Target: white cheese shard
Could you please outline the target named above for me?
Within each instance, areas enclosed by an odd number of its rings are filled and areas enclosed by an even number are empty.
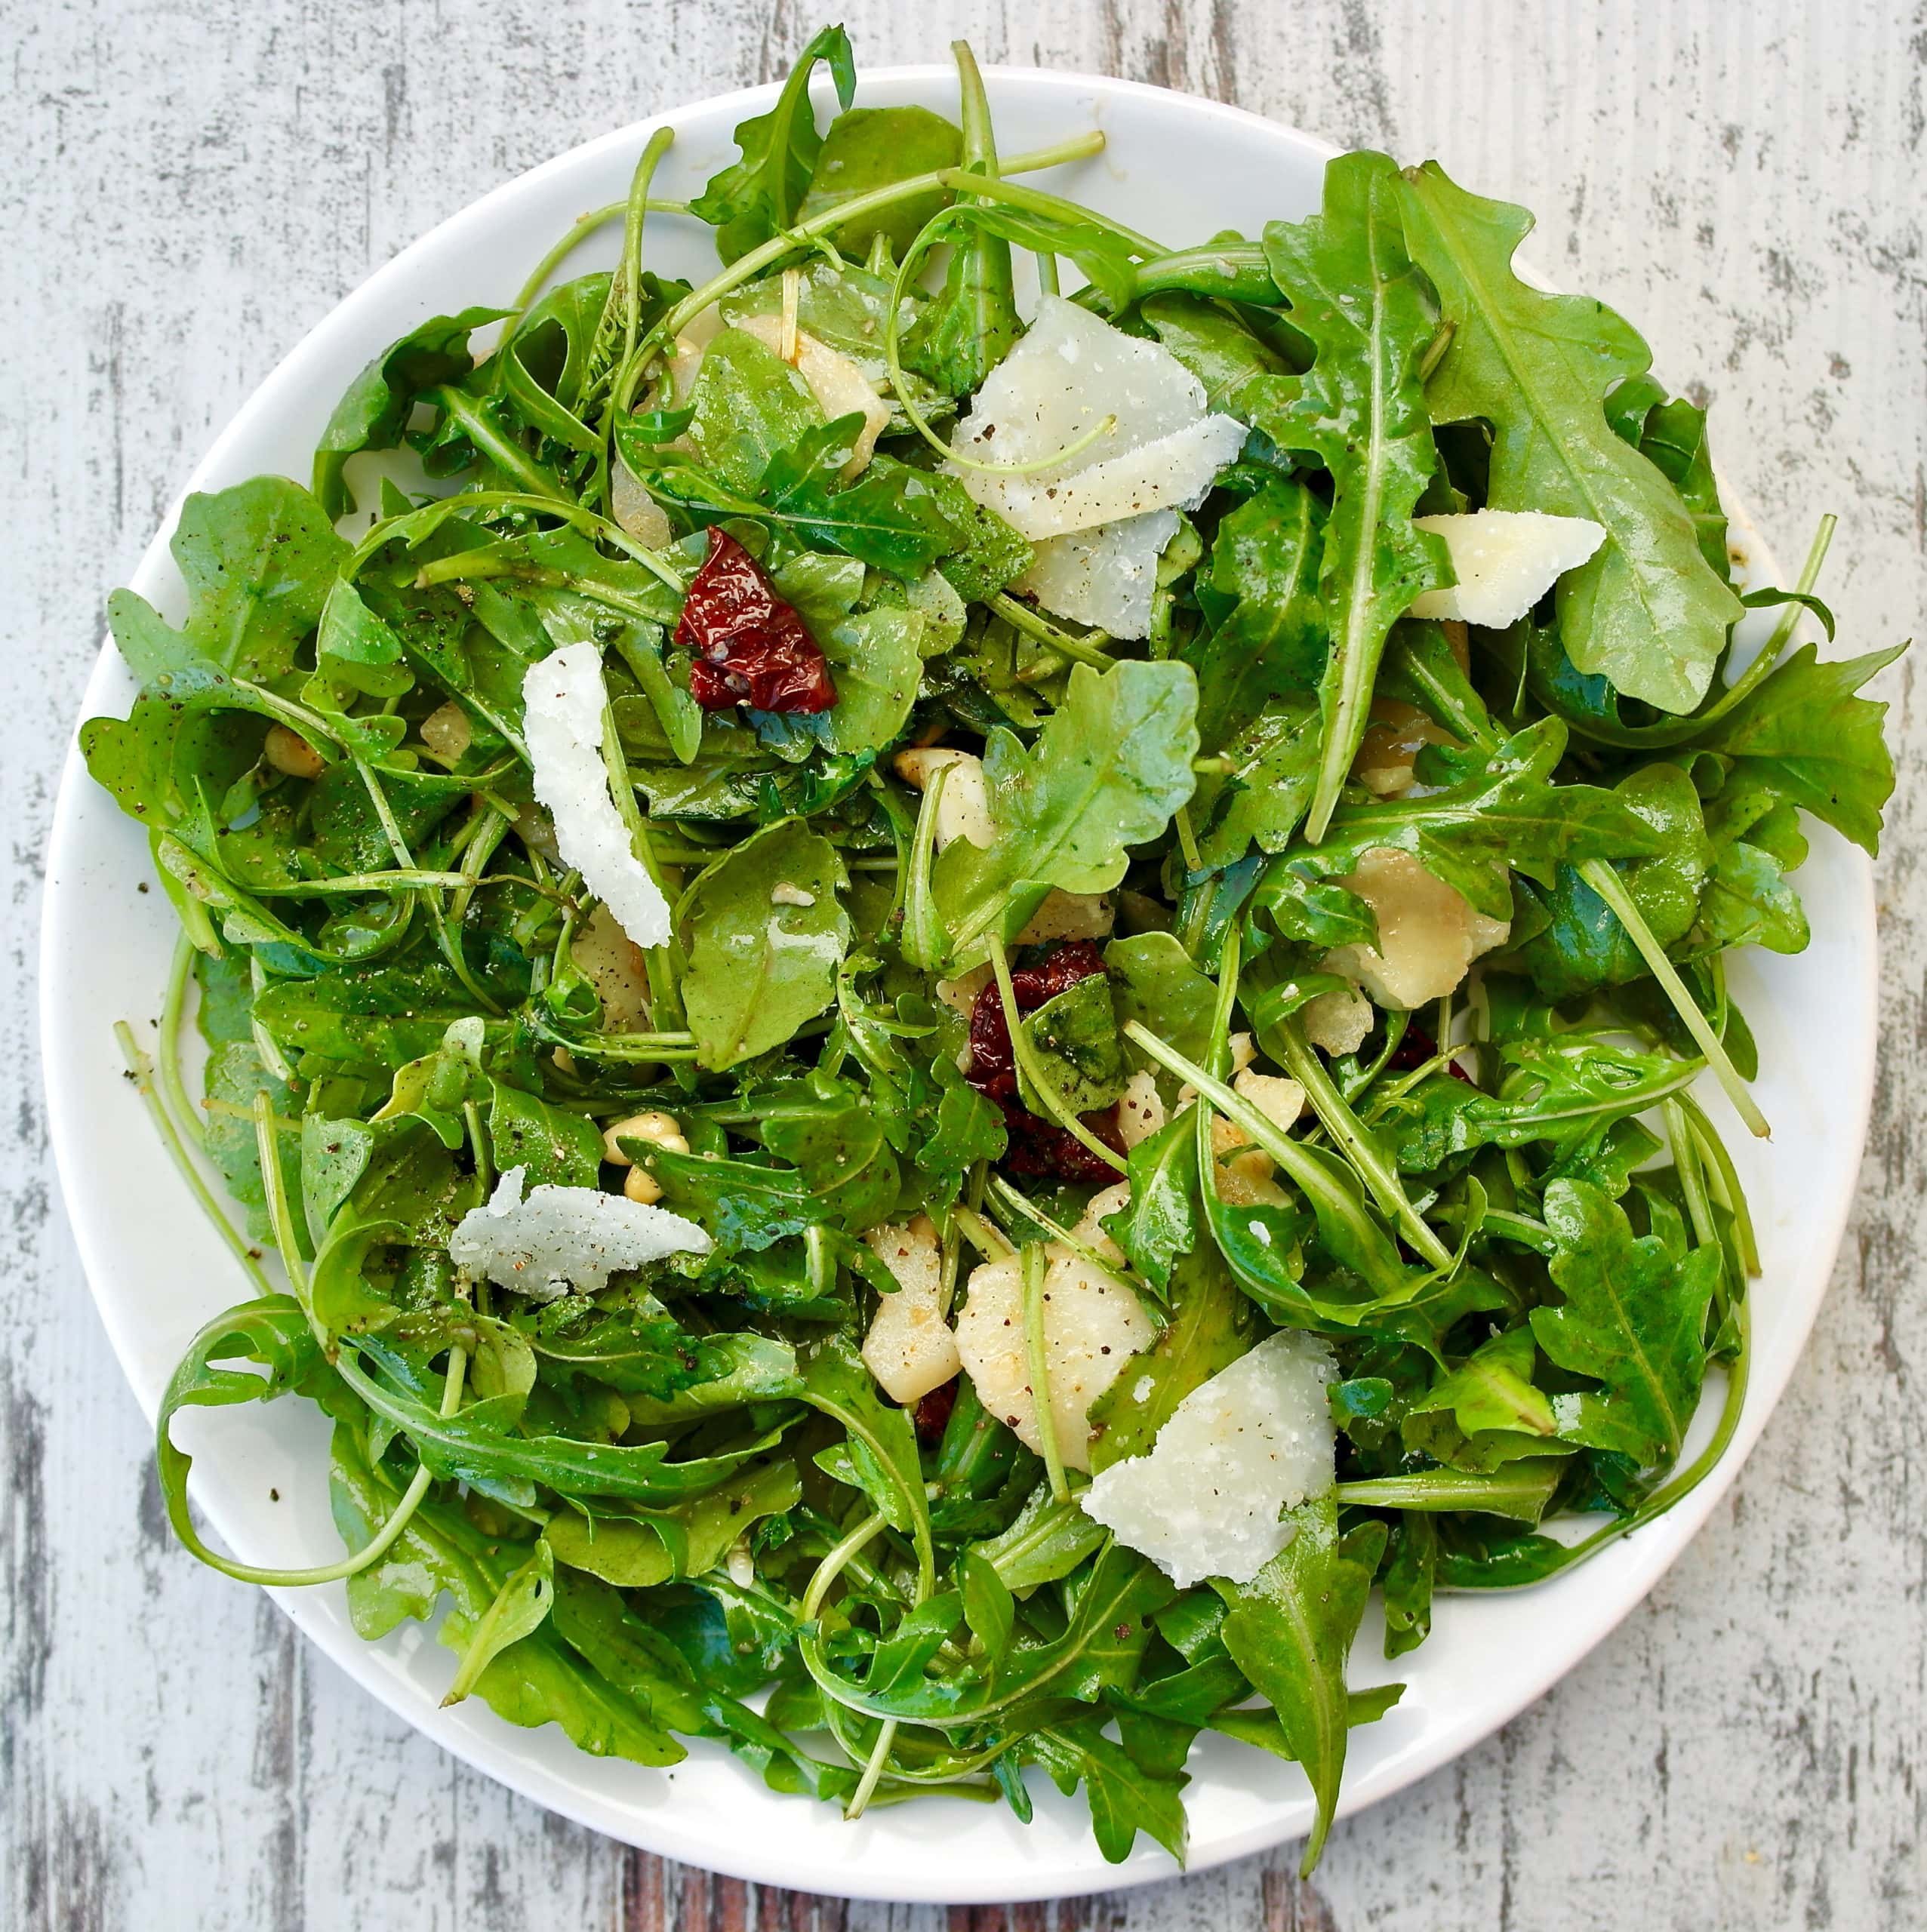
[[[1131,1075],[1119,1103],[1119,1132],[1127,1152],[1162,1129],[1166,1124],[1166,1113],[1153,1075],[1149,1070],[1141,1070]]]
[[[466,1214],[450,1237],[448,1252],[457,1266],[534,1300],[548,1301],[571,1292],[593,1294],[605,1287],[611,1275],[677,1253],[706,1253],[711,1240],[699,1226],[672,1212],[589,1188],[541,1183],[523,1195],[526,1168],[519,1165],[503,1173],[489,1202]]]
[[[1406,853],[1374,848],[1362,854],[1356,870],[1336,882],[1371,906],[1379,928],[1377,947],[1353,943],[1327,952],[1322,967],[1356,981],[1381,1008],[1411,1010],[1444,996],[1461,984],[1472,961],[1504,943],[1510,935],[1510,923],[1478,913],[1458,891],[1437,879]]]
[[[984,849],[994,843],[996,830],[982,761],[974,754],[942,746],[911,747],[897,753],[892,762],[896,775],[919,792],[927,790],[939,771],[947,771],[936,811],[935,844],[940,852],[960,837]]]
[[[956,1337],[944,1319],[940,1243],[935,1227],[928,1217],[920,1214],[908,1223],[885,1223],[868,1230],[863,1238],[899,1284],[895,1292],[882,1297],[860,1353],[876,1382],[893,1400],[906,1407],[958,1374],[961,1364]]]
[[[1503,629],[1525,614],[1563,574],[1589,561],[1605,538],[1605,528],[1591,520],[1538,512],[1482,509],[1473,512],[1415,516],[1414,526],[1439,536],[1445,543],[1458,583],[1453,587],[1423,592],[1411,607],[1411,615],[1424,618],[1461,620],[1487,628]]]
[[[1325,992],[1310,1001],[1304,1010],[1303,1023],[1307,1038],[1310,1044],[1334,1057],[1356,1053],[1372,1029],[1374,1019],[1372,1005],[1353,987]]]
[[[959,454],[980,462],[1038,467],[986,470],[950,466],[972,496],[1039,545],[1036,561],[1017,585],[1051,611],[1125,638],[1144,636],[1149,629],[1157,559],[1176,531],[1175,509],[1196,508],[1243,444],[1246,428],[1231,416],[1207,413],[1203,386],[1162,345],[1128,336],[1076,304],[1046,295],[1029,331],[980,388],[956,439]],[[1086,443],[1108,417],[1112,426]]]
[[[1118,639],[1145,638],[1151,626],[1159,560],[1178,528],[1177,513],[1167,509],[1147,512],[1096,529],[1073,532],[1036,543],[1033,563],[1013,585],[1017,591],[1033,596],[1043,608],[1063,617],[1101,629]]]
[[[1091,940],[1110,936],[1115,923],[1115,905],[1109,894],[1074,893],[1053,888],[1011,943],[1015,946],[1073,940]]]
[[[1338,1374],[1331,1350],[1320,1339],[1287,1330],[1274,1335],[1186,1396],[1162,1429],[1150,1454],[1110,1466],[1097,1476],[1080,1499],[1087,1514],[1113,1531],[1120,1543],[1152,1558],[1183,1589],[1212,1577],[1247,1583],[1289,1543],[1291,1530],[1279,1519],[1283,1512],[1328,1489],[1335,1480],[1334,1432],[1325,1392]]]
[[[1089,1466],[1089,1407],[1117,1379],[1131,1357],[1150,1345],[1156,1331],[1130,1288],[1056,1242],[1047,1245],[1048,1266],[1042,1290],[1045,1357],[1052,1415],[1059,1451],[1065,1467],[1086,1471]],[[1028,1447],[1040,1450],[1036,1407],[1031,1386],[1024,1317],[1021,1257],[1015,1254],[978,1266],[969,1277],[965,1302],[956,1322],[956,1338],[961,1361],[987,1408],[1009,1425]]]
[[[794,353],[786,355],[783,317],[777,313],[740,316],[731,326],[753,337],[796,368],[830,423],[855,413],[865,420],[840,475],[847,481],[858,474],[870,462],[878,437],[889,423],[890,411],[860,367],[849,358],[800,328],[793,331]]]
[[[1061,537],[1176,506],[1190,510],[1202,503],[1218,472],[1236,458],[1247,435],[1245,426],[1228,416],[1213,414],[1170,435],[1099,463],[1090,463],[1054,482],[1040,482],[1033,475],[993,477],[1001,491],[998,511],[1021,534],[1036,541]]]
[[[1248,1068],[1238,1072],[1233,1082],[1234,1090],[1282,1132],[1288,1131],[1303,1112],[1306,1093],[1299,1081],[1286,1077],[1261,1073]]]
[[[530,667],[524,678],[525,731],[536,797],[550,814],[560,856],[603,903],[622,930],[638,946],[660,946],[670,937],[670,911],[666,900],[633,851],[630,834],[615,807],[602,755],[602,731],[607,700],[599,652],[592,643],[568,645]]]
[[[651,1008],[645,955],[629,937],[603,904],[599,903],[574,935],[570,949],[573,961],[593,986],[602,1005],[603,1029],[611,1032],[645,1030]]]

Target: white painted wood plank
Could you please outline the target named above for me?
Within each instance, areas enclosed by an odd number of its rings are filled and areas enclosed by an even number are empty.
[[[55,770],[110,586],[125,574],[194,456],[289,345],[368,271],[489,185],[620,120],[777,72],[816,18],[788,0],[658,0],[653,5],[195,0],[35,8],[11,0],[1,201],[11,260],[0,283],[0,451],[12,478],[10,540],[0,547],[0,776],[5,949],[16,990],[0,1017],[0,1924],[17,1927],[257,1928],[782,1927],[935,1932],[943,1914],[794,1900],[662,1867],[551,1819],[452,1764],[307,1653],[267,1606],[174,1550],[160,1520],[143,1430],[89,1309],[45,1159],[30,1009],[40,858]],[[934,58],[961,32],[988,58],[1100,69],[1211,94],[1346,141],[1440,157],[1461,179],[1540,211],[1539,259],[1635,318],[1673,380],[1710,398],[1722,463],[1787,555],[1827,508],[1844,518],[1828,587],[1852,650],[1904,635],[1927,599],[1927,309],[1922,263],[1922,20],[1898,0],[1679,0],[1664,8],[1459,0],[1180,0],[1040,6],[858,0],[842,11],[867,60]],[[1927,1731],[1927,1434],[1919,1398],[1927,1323],[1913,1280],[1923,1217],[1921,808],[1904,778],[1882,869],[1888,1031],[1876,1131],[1854,1235],[1809,1355],[1742,1484],[1651,1602],[1549,1699],[1458,1764],[1337,1832],[1313,1888],[1273,1858],[1131,1896],[1009,1915],[1020,1927],[1916,1927],[1924,1920],[1922,1739]],[[1927,752],[1907,665],[1887,680],[1909,779]],[[993,1932],[1002,1914],[965,1912],[955,1926]]]

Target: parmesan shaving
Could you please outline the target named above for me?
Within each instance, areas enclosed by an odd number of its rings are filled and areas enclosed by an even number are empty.
[[[1329,1347],[1319,1338],[1287,1330],[1274,1335],[1186,1396],[1161,1429],[1150,1454],[1113,1464],[1097,1475],[1081,1498],[1084,1510],[1126,1546],[1154,1560],[1184,1589],[1214,1576],[1246,1583],[1288,1543],[1292,1530],[1279,1520],[1283,1512],[1331,1487],[1334,1480],[1334,1433],[1325,1392],[1338,1373]]]
[[[605,905],[623,932],[639,946],[661,946],[670,937],[670,912],[666,900],[635,854],[629,830],[616,809],[602,751],[607,700],[599,653],[593,645],[585,642],[566,646],[530,668],[524,679],[525,731],[536,796],[552,816],[560,856]]]
[[[1424,618],[1459,620],[1489,628],[1505,628],[1524,616],[1563,574],[1589,561],[1605,538],[1605,528],[1591,520],[1538,512],[1481,511],[1414,517],[1413,525],[1442,539],[1458,582],[1454,587],[1425,592],[1411,605],[1411,615]]]
[[[489,1202],[466,1214],[448,1240],[448,1254],[457,1266],[534,1300],[548,1301],[571,1292],[593,1294],[605,1287],[611,1275],[679,1253],[706,1254],[712,1243],[701,1227],[677,1214],[593,1189],[541,1183],[523,1195],[526,1168],[518,1165],[503,1174]]]

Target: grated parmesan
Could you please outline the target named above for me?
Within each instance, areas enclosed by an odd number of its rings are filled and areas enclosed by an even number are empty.
[[[606,1286],[611,1275],[679,1253],[706,1254],[712,1243],[701,1227],[677,1214],[593,1189],[541,1183],[523,1195],[526,1168],[519,1165],[503,1173],[489,1202],[466,1214],[449,1238],[448,1253],[457,1266],[535,1300],[551,1300],[569,1292],[596,1293]]]
[[[670,936],[669,903],[634,853],[630,835],[614,804],[602,752],[607,697],[599,653],[593,645],[584,642],[565,647],[531,667],[524,678],[525,727],[535,795],[553,820],[556,843],[564,863],[577,872],[632,941],[645,948],[663,945]]]
[[[1081,1498],[1085,1512],[1114,1532],[1120,1543],[1151,1558],[1183,1589],[1213,1576],[1246,1583],[1288,1544],[1291,1531],[1279,1519],[1284,1511],[1330,1487],[1334,1479],[1334,1434],[1325,1392],[1338,1374],[1330,1348],[1321,1340],[1296,1331],[1276,1334],[1186,1396],[1162,1427],[1150,1454],[1113,1465],[1097,1475]]]

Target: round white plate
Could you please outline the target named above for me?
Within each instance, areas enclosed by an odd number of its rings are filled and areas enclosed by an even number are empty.
[[[1383,1663],[1375,1613],[1355,1652],[1358,1681],[1407,1680],[1405,1699],[1385,1719],[1353,1734],[1342,1809],[1355,1811],[1448,1761],[1542,1694],[1641,1600],[1710,1512],[1768,1419],[1809,1330],[1845,1226],[1870,1104],[1875,1040],[1875,937],[1870,869],[1858,852],[1821,826],[1800,880],[1815,939],[1796,959],[1753,955],[1736,963],[1732,983],[1758,1036],[1764,1075],[1757,1091],[1778,1138],[1756,1143],[1718,1106],[1757,1214],[1766,1272],[1756,1288],[1756,1365],[1742,1422],[1721,1469],[1672,1514],[1563,1578],[1523,1593],[1442,1600],[1432,1640],[1394,1671]],[[288,1614],[344,1669],[411,1724],[524,1795],[621,1840],[753,1881],[837,1894],[956,1903],[1063,1896],[1168,1877],[1171,1863],[1144,1839],[1122,1867],[1106,1866],[1091,1840],[1081,1798],[1065,1801],[1039,1778],[1035,1823],[1026,1829],[1006,1810],[940,1800],[872,1813],[854,1826],[812,1800],[777,1797],[720,1747],[699,1743],[668,1773],[581,1755],[556,1729],[516,1730],[473,1701],[439,1710],[454,1659],[418,1626],[370,1646],[353,1635],[340,1586],[282,1595]],[[54,821],[42,942],[43,1020],[51,1132],[80,1251],[102,1317],[130,1383],[150,1417],[182,1346],[205,1319],[248,1291],[153,1137],[110,1037],[117,1017],[151,1026],[174,933],[165,899],[139,888],[149,874],[146,841],[69,753]],[[585,145],[494,191],[380,269],[300,344],[250,400],[189,480],[189,490],[219,489],[263,471],[306,478],[312,445],[343,387],[375,352],[427,315],[509,298],[537,258],[580,212],[621,198],[651,121]],[[1039,147],[1095,123],[1110,137],[1103,156],[1060,170],[1051,183],[1174,245],[1315,209],[1328,146],[1229,107],[1125,82],[1025,70],[993,70],[987,78],[1004,151]],[[340,1553],[326,1506],[326,1429],[308,1404],[286,1401],[192,1415],[176,1425],[196,1459],[197,1503],[228,1546],[255,1563],[322,1564]],[[1193,1869],[1272,1846],[1307,1830],[1311,1801],[1298,1770],[1221,1739],[1193,1753],[1189,1794]],[[773,99],[770,88],[728,96],[666,117],[678,134],[658,192],[689,194],[732,154],[731,129]],[[864,78],[862,100],[955,110],[953,76],[935,66],[882,70]],[[713,265],[706,229],[652,217],[647,243],[651,266],[700,278]],[[134,586],[177,617],[183,590],[165,547],[172,515],[143,557]],[[111,648],[91,677],[85,713],[125,713],[134,689]],[[612,262],[616,239],[606,230],[574,269]]]

